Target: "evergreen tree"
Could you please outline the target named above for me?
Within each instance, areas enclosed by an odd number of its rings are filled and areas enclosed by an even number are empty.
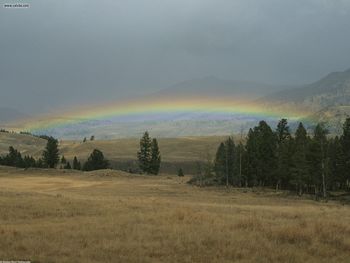
[[[232,137],[230,137],[226,140],[225,145],[225,157],[226,161],[225,165],[226,175],[226,185],[232,184],[233,185],[237,183],[235,179],[235,174],[234,176],[235,168],[235,145]]]
[[[64,167],[64,169],[72,169],[69,161],[68,161]]]
[[[32,156],[28,156],[26,155],[23,159],[24,167],[27,168],[32,167],[36,167],[36,162],[34,158]]]
[[[59,157],[58,142],[55,138],[51,137],[49,137],[47,143],[47,144],[42,156],[43,160],[43,161],[47,167],[51,168],[55,168],[55,167],[58,163],[60,159]]]
[[[159,149],[157,140],[155,138],[152,140],[151,149],[151,158],[149,168],[149,173],[157,175],[159,173],[161,161],[161,157]]]
[[[140,168],[142,172],[147,173],[151,172],[150,171],[150,165],[152,156],[151,155],[151,145],[152,147],[151,139],[148,132],[146,131],[143,136],[140,140],[140,149],[138,153],[137,154],[139,165]]]
[[[39,158],[36,162],[36,167],[39,168],[44,168],[45,166],[43,161],[42,158]]]
[[[309,173],[308,168],[307,155],[309,144],[308,145],[309,139],[306,130],[301,122],[299,124],[295,134],[294,145],[294,151],[292,156],[291,171],[292,178],[291,181],[296,187],[296,189],[299,195],[302,195],[305,186],[308,182],[308,177]]]
[[[106,169],[109,167],[109,163],[108,160],[105,159],[103,154],[100,150],[94,149],[87,161],[84,165],[83,170],[88,171],[98,170],[102,169]]]
[[[340,139],[343,155],[343,162],[342,167],[343,165],[343,170],[342,170],[344,174],[340,176],[345,179],[343,183],[349,187],[350,177],[350,172],[349,174],[350,168],[350,117],[348,117],[345,121],[343,127],[343,133]]]
[[[178,171],[178,176],[180,177],[184,177],[184,174],[182,169],[181,167]]]
[[[81,170],[81,164],[78,160],[76,156],[74,156],[73,163],[73,169],[77,170]]]
[[[344,154],[343,149],[341,143],[341,141],[337,135],[335,138],[330,140],[328,144],[327,155],[329,158],[329,167],[328,165],[329,176],[327,182],[327,184],[333,188],[335,190],[340,189],[344,189],[346,185],[346,173],[344,170]]]
[[[258,151],[257,132],[256,127],[254,130],[250,128],[247,137],[247,141],[245,146],[246,150],[246,181],[246,185],[253,186],[257,185],[258,177],[258,164],[259,160]]]
[[[257,137],[256,141],[257,147],[257,154],[258,158],[257,165],[257,179],[260,186],[268,185],[273,183],[274,179],[274,174],[276,170],[276,150],[277,144],[276,137],[270,126],[264,121],[260,121],[258,127],[254,128]]]
[[[9,152],[3,159],[3,164],[7,166],[11,166],[15,167],[24,168],[25,166],[25,164],[23,160],[20,152],[15,149],[11,146],[9,148]]]
[[[236,146],[235,153],[235,174],[237,178],[238,186],[243,186],[248,187],[247,167],[246,162],[247,164],[247,155],[245,149],[245,148],[242,142],[241,142]]]
[[[291,157],[293,153],[292,144],[292,138],[289,129],[288,123],[286,119],[281,119],[278,124],[276,130],[277,148],[276,152],[277,162],[277,169],[275,174],[275,178],[274,180],[276,184],[276,190],[280,186],[285,187],[289,184],[290,178]]]
[[[326,184],[325,186],[326,180],[326,158],[325,154],[327,147],[327,140],[326,136],[327,132],[322,124],[317,124],[314,130],[314,135],[309,145],[308,158],[309,166],[310,182],[313,186],[315,191],[315,195],[319,195],[322,191],[323,197],[326,197]]]
[[[65,155],[62,155],[61,162],[61,164],[66,164],[67,161],[66,160],[64,156]]]
[[[216,176],[217,177],[219,181],[223,182],[225,177],[226,171],[225,166],[226,168],[226,148],[224,143],[222,141],[219,146],[216,153],[214,164],[214,168]]]
[[[217,177],[220,182],[226,184],[227,187],[230,184],[237,184],[237,178],[234,177],[235,173],[235,145],[233,140],[230,136],[225,142],[220,144],[216,153],[214,164],[214,170]]]

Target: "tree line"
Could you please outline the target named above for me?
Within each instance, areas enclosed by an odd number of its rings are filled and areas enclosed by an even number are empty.
[[[0,165],[11,166],[21,168],[55,168],[61,163],[61,168],[88,171],[103,169],[109,168],[109,161],[105,159],[103,153],[95,148],[83,165],[75,156],[71,165],[64,156],[60,157],[59,152],[58,144],[58,140],[52,137],[46,136],[41,136],[48,141],[42,155],[37,161],[34,157],[26,155],[23,158],[21,153],[10,145],[8,154],[4,156],[0,156]]]
[[[340,136],[330,137],[323,124],[317,124],[310,137],[302,123],[299,123],[295,133],[292,135],[286,119],[281,119],[274,131],[265,121],[260,121],[256,127],[249,129],[244,145],[241,140],[237,145],[230,136],[226,141],[221,143],[217,150],[213,167],[215,180],[221,184],[247,187],[262,186],[267,186],[279,189],[296,190],[300,195],[304,193],[312,193],[326,197],[328,190],[350,190],[350,118],[347,118],[343,126],[343,132]]]

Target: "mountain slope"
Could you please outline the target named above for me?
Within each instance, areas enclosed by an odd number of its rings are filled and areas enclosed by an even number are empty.
[[[283,89],[287,89],[287,86],[276,86],[263,83],[259,83],[250,81],[240,81],[226,80],[222,79],[212,76],[207,76],[207,77],[180,82],[167,88],[153,94],[151,95],[158,97],[196,97],[200,96],[211,97],[225,97],[245,99],[256,99],[260,97],[270,93],[279,91]]]
[[[6,154],[8,153],[8,149],[11,145],[12,146],[17,149],[23,154],[21,155],[29,155],[33,156],[37,158],[41,156],[42,152],[44,149],[47,142],[46,140],[36,137],[30,135],[11,133],[0,132],[0,155]]]
[[[331,132],[336,133],[341,133],[342,125],[346,117],[350,116],[350,69],[342,72],[334,72],[329,74],[323,78],[311,84],[294,89],[290,89],[270,94],[256,101],[264,106],[270,108],[279,109],[277,110],[299,109],[302,111],[308,112],[309,116],[305,120],[311,120],[314,122],[322,122],[326,124]]]
[[[328,75],[320,80],[308,85],[299,88],[286,90],[270,94],[259,100],[259,102],[275,104],[273,105],[280,104],[291,105],[305,108],[315,112],[322,110],[329,107],[344,106],[350,105],[350,69],[343,72],[336,72],[328,74]]]

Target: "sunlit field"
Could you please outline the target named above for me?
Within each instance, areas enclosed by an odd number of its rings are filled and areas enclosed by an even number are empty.
[[[86,173],[60,170],[24,170],[0,167],[0,260],[30,260],[34,262],[350,262],[350,206],[337,202],[321,203],[271,191],[257,192],[248,189],[200,188],[186,184],[187,176],[183,179],[173,176],[142,176],[107,170]]]

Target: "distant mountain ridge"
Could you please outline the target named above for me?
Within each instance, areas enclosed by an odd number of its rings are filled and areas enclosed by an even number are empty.
[[[327,107],[342,106],[350,105],[350,69],[342,72],[334,72],[329,74],[325,77],[311,84],[302,86],[298,88],[285,90],[270,94],[259,100],[261,102],[266,102],[274,104],[279,103],[291,103],[308,108],[313,111],[318,111]]]
[[[206,76],[206,77],[188,80],[177,83],[167,88],[160,91],[154,93],[152,96],[161,97],[186,97],[211,96],[218,97],[243,98],[251,100],[256,99],[267,94],[289,88],[291,88],[287,86],[277,85],[273,85],[262,83],[250,81],[243,81],[227,80],[218,78],[214,76]]]
[[[308,118],[313,120],[316,122],[325,122],[331,130],[335,132],[339,132],[346,117],[350,116],[350,69],[341,72],[334,72],[315,82],[298,88],[285,90],[273,93],[257,100],[258,103],[263,104],[267,107],[272,107],[281,109],[298,108],[310,112]]]

